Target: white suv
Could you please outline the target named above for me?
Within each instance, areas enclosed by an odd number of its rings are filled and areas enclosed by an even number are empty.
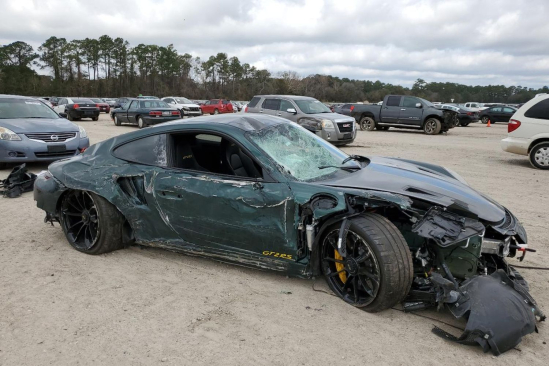
[[[519,110],[514,113],[509,122],[508,127],[508,137],[501,141],[502,150],[512,153],[529,156],[530,162],[535,168],[544,169],[549,169],[549,95],[542,95],[531,100],[523,105]]]
[[[181,111],[181,116],[183,117],[185,116],[190,117],[203,115],[199,106],[188,99],[183,97],[166,97],[161,99],[161,100],[178,109]]]

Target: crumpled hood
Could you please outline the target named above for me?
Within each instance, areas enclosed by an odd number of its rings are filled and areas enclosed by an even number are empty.
[[[480,218],[489,222],[496,223],[502,221],[505,217],[505,209],[496,202],[473,189],[453,176],[451,172],[439,166],[397,159],[373,157],[365,168],[340,178],[318,182],[320,184],[341,187],[376,190],[405,195],[438,204],[445,207],[454,205],[476,215]]]
[[[4,119],[0,120],[0,126],[7,128],[16,133],[30,133],[53,132],[78,132],[79,130],[75,124],[63,118],[55,119],[29,118],[31,119]]]

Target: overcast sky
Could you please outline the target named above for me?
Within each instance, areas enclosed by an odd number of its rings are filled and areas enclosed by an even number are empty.
[[[549,85],[549,0],[395,0],[390,1],[358,0],[122,0],[0,0],[0,45],[22,40],[36,47],[50,36],[64,37],[68,40],[105,35],[127,39],[132,46],[142,43],[165,45],[172,43],[179,52],[206,58],[221,51],[260,68],[266,68],[273,72],[288,70],[296,71],[302,76],[317,73],[360,79],[378,80],[410,86],[418,77],[430,81],[450,81],[473,85],[499,84],[538,87]]]

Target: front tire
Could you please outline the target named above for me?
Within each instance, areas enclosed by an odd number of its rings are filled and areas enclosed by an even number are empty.
[[[327,233],[322,240],[321,257],[322,272],[325,276],[329,286],[334,293],[346,302],[369,312],[377,312],[389,308],[402,301],[409,292],[413,278],[413,271],[412,258],[407,244],[401,233],[391,222],[381,215],[369,213],[351,219],[345,242],[347,254],[345,259],[341,257],[337,249],[337,242],[341,223],[337,223],[328,228]]]
[[[360,121],[359,126],[360,124],[360,129],[363,131],[374,131],[376,127],[374,119],[370,117],[363,117]]]
[[[529,159],[532,166],[536,168],[545,170],[549,169],[549,142],[543,142],[534,146],[531,150],[529,154]]]
[[[442,127],[441,123],[438,119],[434,118],[430,118],[425,122],[424,127],[424,132],[428,135],[436,135],[440,133]]]
[[[114,122],[115,126],[121,126],[121,123],[115,113],[114,118]]]
[[[59,214],[60,222],[66,237],[72,247],[79,251],[87,254],[96,255],[109,252],[123,248],[123,230],[125,221],[123,216],[112,204],[102,197],[90,192],[73,190],[69,192],[63,197]]]
[[[489,117],[488,116],[484,116],[481,118],[481,122],[484,124],[487,124],[489,120]]]

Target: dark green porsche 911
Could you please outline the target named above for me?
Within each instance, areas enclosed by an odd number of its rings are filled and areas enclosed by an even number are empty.
[[[546,318],[528,292],[528,284],[505,259],[527,251],[527,233],[514,215],[502,206],[472,188],[455,172],[432,164],[396,159],[348,155],[312,133],[285,119],[259,115],[222,115],[171,122],[115,137],[92,146],[79,156],[51,164],[48,171],[36,179],[34,195],[38,207],[46,211],[46,222],[59,222],[71,246],[84,253],[99,254],[119,249],[134,243],[168,249],[251,267],[273,270],[300,277],[324,275],[332,291],[348,303],[372,312],[384,310],[402,301],[405,310],[417,310],[433,306],[447,306],[455,317],[468,319],[466,331],[455,340],[462,343],[476,342],[497,355],[520,343],[521,337],[536,330],[536,318]]]

